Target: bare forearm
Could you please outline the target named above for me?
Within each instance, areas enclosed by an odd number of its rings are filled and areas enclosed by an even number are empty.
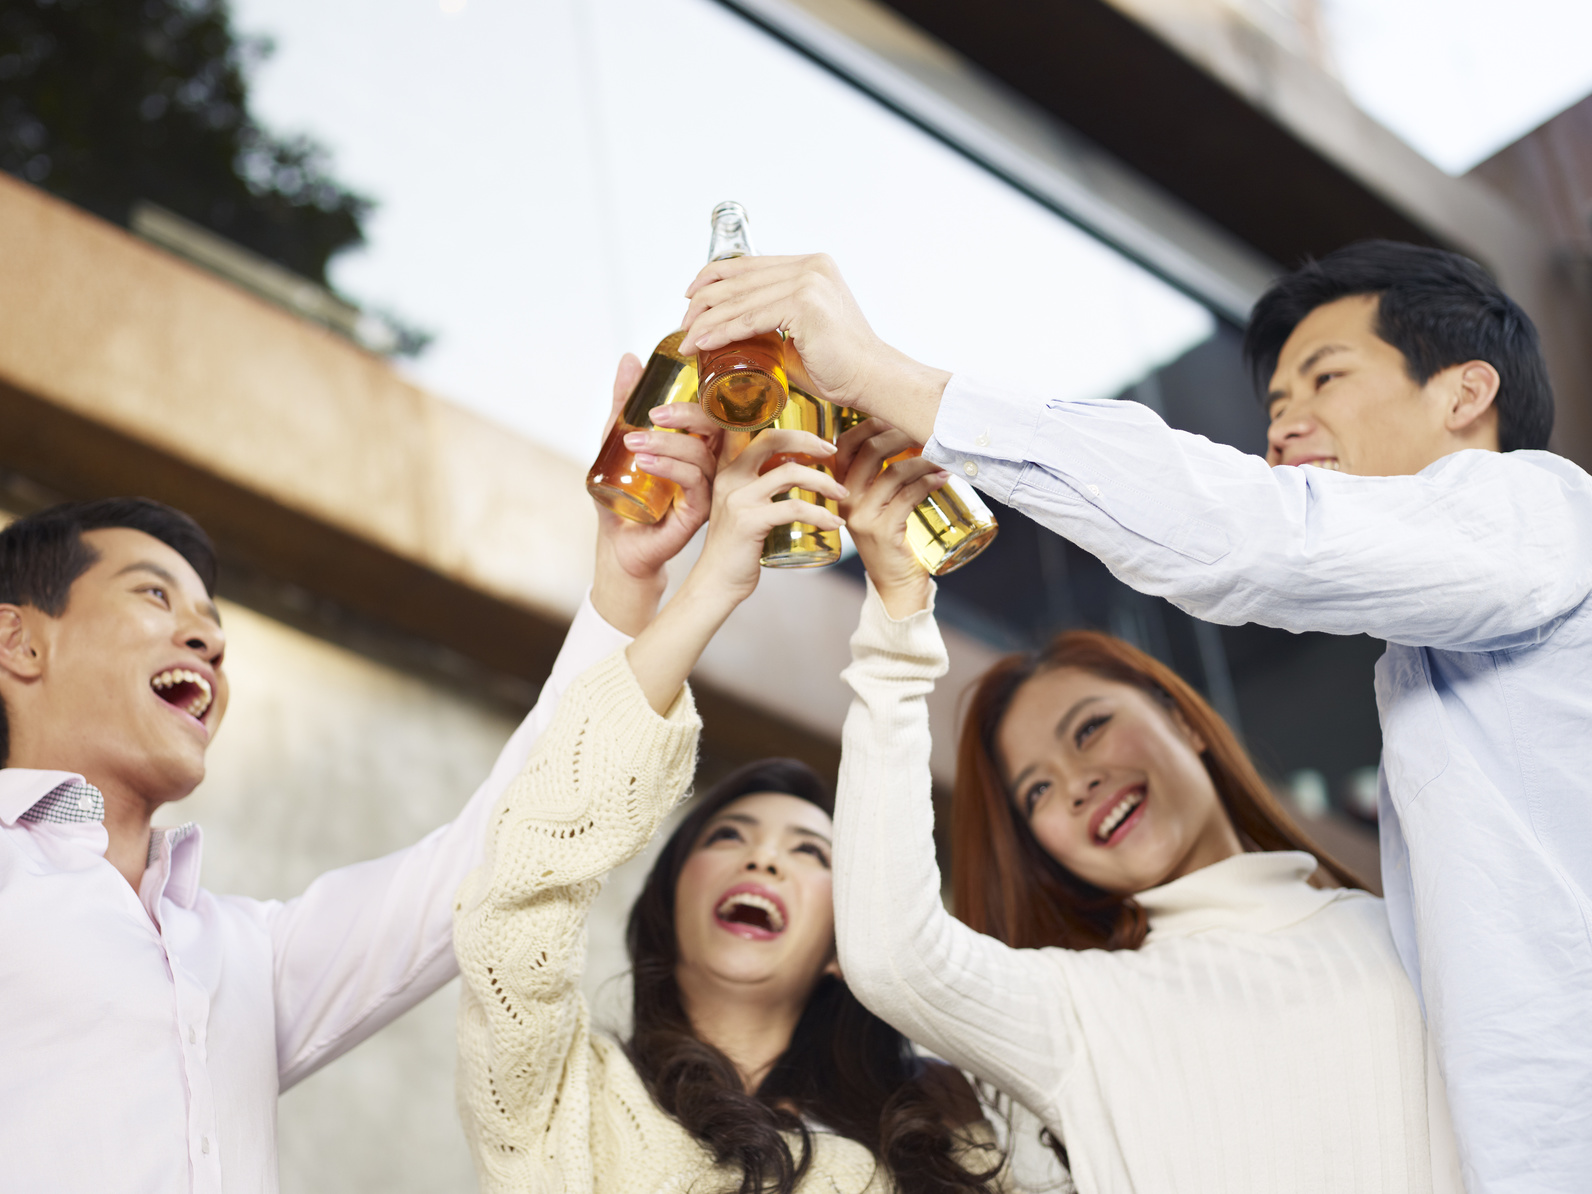
[[[948,372],[922,364],[896,349],[881,344],[879,356],[865,374],[866,380],[849,404],[855,408],[882,419],[905,432],[921,445],[932,436],[942,394],[952,375]]]
[[[651,707],[660,714],[668,710],[708,643],[739,602],[738,598],[693,581],[693,577],[687,580],[658,615],[627,648],[627,660]]]

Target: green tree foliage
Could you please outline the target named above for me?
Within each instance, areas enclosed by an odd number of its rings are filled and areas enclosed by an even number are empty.
[[[272,51],[268,40],[236,35],[225,0],[0,0],[0,167],[122,225],[136,199],[151,200],[324,285],[328,261],[336,252],[363,242],[361,224],[373,204],[331,178],[326,152],[309,138],[279,138],[261,127],[248,112],[249,70]]]

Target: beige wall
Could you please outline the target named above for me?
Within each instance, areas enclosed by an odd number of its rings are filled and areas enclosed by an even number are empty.
[[[199,821],[204,831],[203,883],[213,891],[267,898],[290,898],[322,871],[406,846],[452,816],[485,774],[517,720],[511,711],[397,671],[228,602],[222,603],[233,697],[225,724],[211,749],[207,778],[193,798],[162,810],[157,822]],[[452,1104],[453,1024],[456,982],[332,1066],[285,1094],[280,1106],[280,1158],[283,1194],[331,1191],[413,1192],[472,1189],[474,1177]]]

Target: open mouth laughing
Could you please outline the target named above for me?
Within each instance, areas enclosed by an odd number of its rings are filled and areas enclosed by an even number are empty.
[[[724,894],[714,911],[715,919],[720,926],[740,936],[753,940],[771,940],[782,934],[788,924],[788,914],[782,900],[772,891],[758,884],[744,883],[731,888]]]
[[[1097,845],[1111,846],[1122,840],[1142,818],[1141,812],[1147,798],[1146,787],[1141,784],[1125,790],[1103,805],[1092,817],[1090,826],[1092,839]]]
[[[169,704],[197,720],[202,720],[214,701],[211,683],[204,677],[191,669],[174,668],[163,671],[152,678],[150,684],[156,695]]]

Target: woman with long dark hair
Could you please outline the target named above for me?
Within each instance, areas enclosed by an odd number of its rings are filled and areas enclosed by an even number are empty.
[[[585,916],[606,872],[638,853],[690,785],[699,725],[685,679],[713,633],[757,584],[762,541],[775,526],[796,520],[838,529],[832,512],[785,495],[795,485],[840,498],[846,491],[832,478],[788,460],[759,475],[775,453],[826,457],[833,448],[802,432],[769,430],[716,475],[705,548],[680,590],[632,643],[571,685],[526,768],[494,810],[485,863],[460,892],[454,938],[464,985],[459,1022],[461,1111],[485,1191],[795,1193],[993,1190],[1001,1159],[966,1080],[947,1066],[920,1061],[901,1034],[857,1003],[836,968],[831,868],[832,798],[813,771],[789,760],[767,760],[732,774],[701,799],[669,838],[632,912],[627,933],[634,975],[634,1032],[623,1044],[591,1031],[578,984],[585,957]],[[698,409],[670,410],[656,421],[715,438]]]
[[[1065,632],[1037,655],[1004,659],[976,683],[961,732],[952,821],[954,918],[942,905],[932,838],[927,697],[947,660],[932,614],[933,585],[901,544],[909,504],[901,483],[933,467],[918,460],[898,479],[880,464],[903,448],[905,437],[874,422],[841,443],[851,498],[842,506],[871,580],[847,678],[857,695],[845,725],[836,817],[836,907],[840,962],[860,1000],[915,1040],[1001,1089],[1037,1114],[1080,1188],[1093,1194],[1157,1191],[1274,1194],[1279,1190],[1460,1191],[1457,1162],[1440,1078],[1382,904],[1309,840],[1274,798],[1230,729],[1186,682],[1142,651],[1101,633]]]

